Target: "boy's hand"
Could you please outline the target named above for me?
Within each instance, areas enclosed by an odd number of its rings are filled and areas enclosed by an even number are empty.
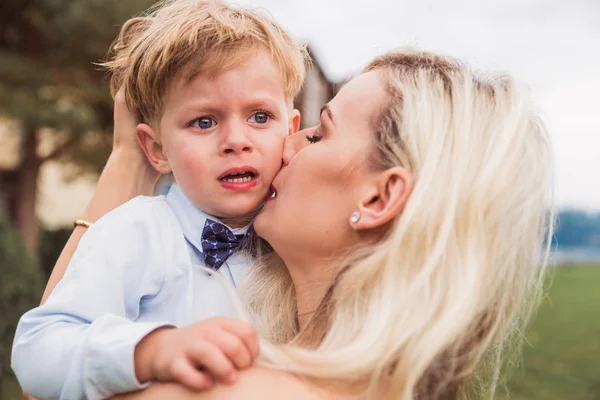
[[[37,399],[29,395],[23,390],[22,391],[22,395],[24,400],[37,400]]]
[[[177,381],[191,389],[202,390],[210,388],[214,383],[215,379],[225,383],[233,383],[237,377],[237,371],[251,366],[259,352],[258,337],[254,327],[246,322],[224,318],[214,318],[181,328],[166,328],[157,330],[149,334],[137,344],[135,351],[135,371],[139,382],[145,382],[152,379],[163,381]]]

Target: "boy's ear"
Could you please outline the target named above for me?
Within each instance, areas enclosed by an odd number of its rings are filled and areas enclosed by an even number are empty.
[[[141,123],[136,126],[136,136],[139,144],[146,156],[148,160],[155,170],[162,174],[167,174],[171,172],[171,169],[168,160],[163,152],[163,148],[158,136],[151,126]]]
[[[398,216],[404,208],[412,192],[414,184],[414,179],[412,173],[407,169],[400,167],[394,167],[382,172],[376,179],[360,201],[358,208],[360,215],[360,219],[355,223],[350,225],[356,230],[365,230],[378,228],[386,224]]]
[[[299,131],[300,127],[301,117],[299,110],[295,109],[293,109],[290,114],[290,116],[288,128],[288,135],[291,135]]]

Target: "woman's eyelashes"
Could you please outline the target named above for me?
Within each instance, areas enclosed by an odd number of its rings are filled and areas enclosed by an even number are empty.
[[[315,133],[316,134],[310,135],[306,135],[306,140],[307,138],[308,142],[312,144],[315,143],[319,142],[322,138],[322,135],[319,135]]]
[[[318,126],[317,126],[312,135],[306,135],[306,138],[309,143],[312,144],[319,142],[323,137],[322,130],[322,126],[320,125]]]

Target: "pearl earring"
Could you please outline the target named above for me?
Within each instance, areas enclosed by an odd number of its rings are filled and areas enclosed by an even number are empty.
[[[357,223],[360,220],[361,216],[360,212],[359,211],[354,211],[350,217],[350,222],[352,225]]]

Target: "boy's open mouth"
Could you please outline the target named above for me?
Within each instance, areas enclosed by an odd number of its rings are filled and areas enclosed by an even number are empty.
[[[232,168],[224,172],[218,179],[220,181],[224,183],[236,184],[243,183],[247,183],[252,181],[258,176],[258,172],[252,167],[242,166],[244,167],[238,167]]]
[[[270,201],[274,200],[277,196],[277,192],[274,186],[272,185],[271,184],[266,201]]]
[[[235,183],[249,182],[250,181],[256,176],[253,172],[247,171],[249,172],[237,173],[229,174],[222,178],[220,180],[224,182]]]

